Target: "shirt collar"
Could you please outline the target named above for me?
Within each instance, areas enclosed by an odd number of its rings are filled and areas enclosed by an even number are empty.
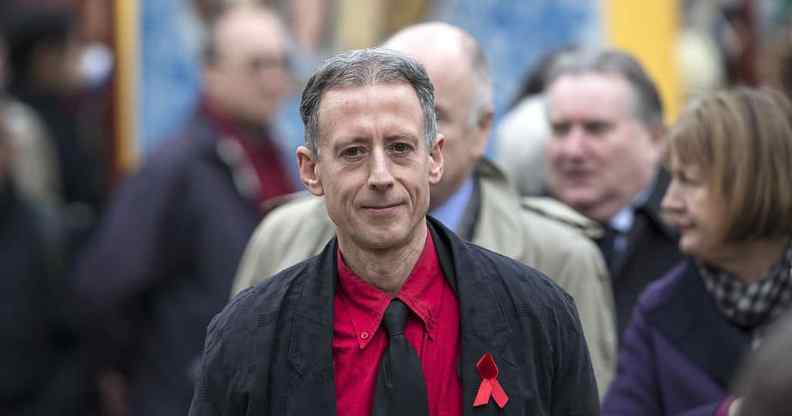
[[[635,210],[646,203],[653,190],[656,185],[656,178],[651,184],[651,186],[645,188],[634,198],[632,202],[616,213],[608,222],[608,226],[622,234],[628,233],[634,221],[635,214]]]
[[[382,317],[392,298],[389,294],[361,279],[345,264],[341,251],[337,250],[338,283],[337,294],[346,305],[350,314],[346,317],[352,324],[361,348],[365,348],[379,329]],[[436,317],[440,303],[439,291],[444,283],[444,280],[430,232],[428,232],[424,248],[412,271],[396,296],[405,303],[415,316],[419,318],[431,339],[435,338],[437,327]],[[369,336],[360,336],[367,332]]]
[[[432,210],[431,214],[448,228],[452,230],[458,230],[466,209],[473,193],[474,187],[474,181],[472,176],[468,176],[458,190],[443,204]]]

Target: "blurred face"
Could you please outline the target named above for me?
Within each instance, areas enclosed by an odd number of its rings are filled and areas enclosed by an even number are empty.
[[[448,200],[471,174],[479,160],[483,157],[490,125],[488,119],[481,123],[476,112],[476,92],[475,77],[470,66],[470,59],[458,51],[453,51],[453,54],[435,50],[435,54],[416,55],[416,59],[424,65],[435,88],[436,107],[438,122],[438,131],[447,139],[443,149],[445,162],[443,176],[439,183],[432,187],[431,207],[438,207]]]
[[[344,248],[351,246],[367,251],[392,249],[406,246],[419,236],[429,204],[429,187],[439,181],[443,170],[442,137],[438,137],[431,149],[426,145],[424,137],[423,114],[417,97],[412,87],[405,83],[334,89],[324,93],[319,110],[319,160],[305,146],[298,149],[301,178],[309,191],[318,196],[324,196],[329,215],[336,225],[339,241]]]
[[[694,165],[682,165],[677,158],[672,158],[672,181],[662,202],[662,207],[668,219],[679,231],[681,235],[679,246],[681,251],[689,255],[712,262],[724,254],[724,235],[723,231],[724,221],[723,202],[719,195],[708,188],[707,181],[699,167]]]
[[[228,12],[219,22],[215,30],[216,59],[206,64],[204,74],[206,95],[217,110],[241,122],[253,124],[261,124],[269,120],[278,108],[282,99],[289,93],[291,79],[288,71],[285,40],[285,36],[276,18],[269,13],[243,8]]]
[[[636,196],[652,182],[662,151],[660,137],[652,134],[634,114],[633,94],[627,82],[617,75],[589,73],[562,76],[551,84],[547,94],[549,119],[552,131],[551,138],[546,149],[549,188],[552,193],[559,199],[593,219],[604,222],[631,203]]]

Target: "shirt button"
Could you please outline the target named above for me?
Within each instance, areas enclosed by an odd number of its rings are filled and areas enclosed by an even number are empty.
[[[360,334],[360,338],[363,340],[365,340],[369,338],[369,333],[364,331]]]

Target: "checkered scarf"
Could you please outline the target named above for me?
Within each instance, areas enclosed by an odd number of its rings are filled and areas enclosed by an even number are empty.
[[[707,288],[714,298],[717,305],[726,318],[742,328],[753,329],[773,321],[779,315],[792,306],[792,244],[788,243],[781,260],[771,268],[769,272],[760,280],[748,283],[741,281],[731,273],[698,263],[698,267]]]

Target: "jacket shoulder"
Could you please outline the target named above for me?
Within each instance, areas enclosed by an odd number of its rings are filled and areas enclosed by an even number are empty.
[[[335,227],[327,214],[323,199],[303,193],[286,203],[272,210],[256,228],[242,257],[233,286],[233,293],[238,292],[270,277],[276,273],[319,253],[335,233]]]
[[[523,314],[527,312],[540,318],[546,317],[548,313],[559,309],[570,312],[570,307],[574,309],[574,299],[554,281],[542,272],[523,263],[471,243],[465,243],[477,264],[481,267],[486,276],[495,276],[501,283],[517,309]]]
[[[301,282],[301,277],[306,276],[306,272],[314,258],[284,270],[272,277],[242,291],[233,297],[223,310],[214,317],[207,331],[207,343],[210,338],[219,337],[225,338],[237,333],[253,331],[278,319],[284,311],[284,305],[290,305],[287,299]]]
[[[696,276],[690,276],[693,265],[688,261],[682,261],[670,269],[667,273],[650,284],[647,287],[641,295],[636,305],[636,309],[641,311],[644,314],[650,314],[666,306],[675,296],[679,292],[679,288],[684,279],[689,278],[699,278]]]
[[[603,231],[600,225],[596,222],[584,216],[570,207],[552,198],[544,197],[526,197],[521,199],[521,205],[524,210],[553,222],[559,223],[588,237],[594,239],[600,237]]]

